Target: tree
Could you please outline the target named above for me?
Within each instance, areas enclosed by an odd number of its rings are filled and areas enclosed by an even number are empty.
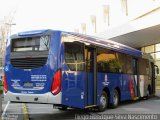
[[[1,71],[0,72],[4,72],[3,71],[2,69],[4,65],[4,60],[6,45],[7,37],[10,35],[11,31],[11,27],[13,20],[14,16],[13,18],[15,12],[13,12],[8,15],[9,16],[3,17],[5,18],[1,21],[0,26],[0,67]],[[2,73],[0,73],[1,76]]]

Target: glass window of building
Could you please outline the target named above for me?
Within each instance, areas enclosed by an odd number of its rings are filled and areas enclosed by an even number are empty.
[[[156,60],[160,60],[160,43],[158,44],[156,44],[155,46],[155,50],[156,54],[155,52],[155,58]]]
[[[143,52],[145,52],[145,47],[142,47],[141,50]]]
[[[155,45],[155,50],[156,52],[160,52],[160,43]]]
[[[155,51],[154,47],[155,49],[154,45],[149,46],[145,47],[145,52],[147,53],[151,53],[155,52]]]

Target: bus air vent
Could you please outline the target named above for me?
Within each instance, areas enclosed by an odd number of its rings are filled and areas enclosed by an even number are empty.
[[[27,69],[31,69],[40,67],[46,64],[47,58],[48,57],[38,57],[34,58],[11,58],[11,64],[14,65],[12,66],[16,68]]]

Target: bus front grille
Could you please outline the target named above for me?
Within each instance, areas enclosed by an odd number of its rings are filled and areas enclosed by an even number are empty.
[[[11,64],[14,65],[12,66],[16,68],[27,69],[31,69],[40,67],[46,64],[47,58],[48,57],[40,57],[36,58],[11,58]]]

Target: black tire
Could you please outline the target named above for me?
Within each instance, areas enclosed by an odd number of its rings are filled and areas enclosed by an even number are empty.
[[[98,111],[101,112],[105,111],[108,106],[109,101],[107,100],[109,100],[108,97],[107,93],[104,91],[103,91],[100,98],[100,105],[98,107]]]
[[[68,110],[67,109],[68,107],[67,106],[63,106],[59,108],[58,109],[62,111]]]
[[[112,106],[110,107],[115,108],[119,105],[119,103],[120,99],[118,98],[120,98],[119,93],[117,89],[114,89],[113,93],[113,97],[112,95],[113,99],[112,97],[113,101]]]
[[[149,99],[151,96],[151,89],[152,88],[148,87],[147,92],[146,99]]]

